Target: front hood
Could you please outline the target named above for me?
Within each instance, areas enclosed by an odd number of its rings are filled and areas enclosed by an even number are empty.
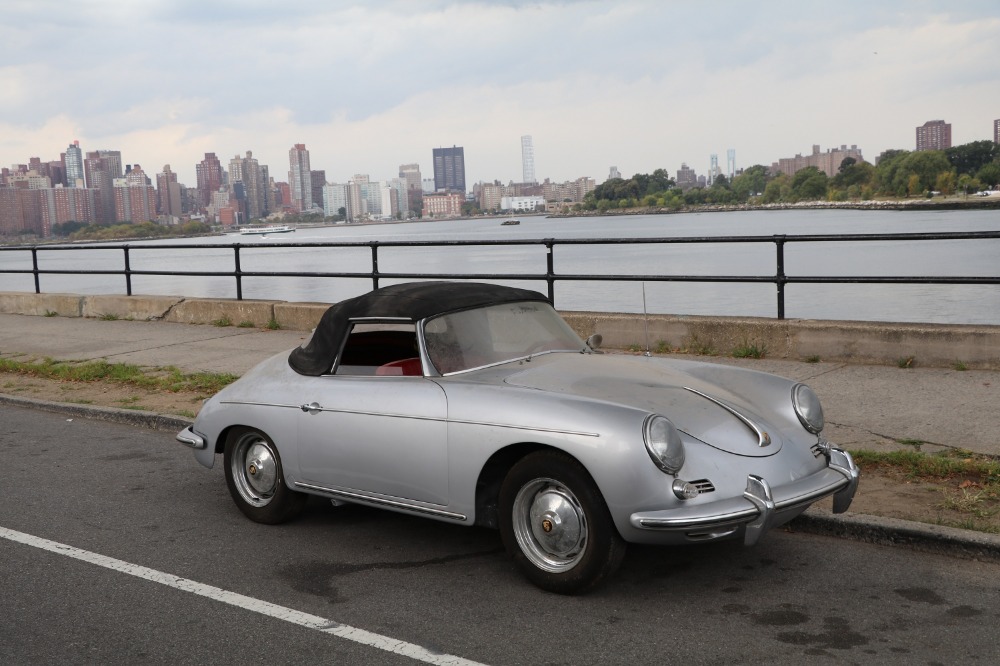
[[[726,385],[724,368],[720,377],[719,366],[713,366],[713,382],[696,377],[696,367],[709,364],[690,363],[678,365],[660,359],[615,355],[569,354],[553,354],[533,359],[534,367],[508,375],[505,380],[509,385],[608,401],[664,415],[681,431],[715,448],[739,455],[760,457],[772,455],[781,449],[782,439],[771,419],[762,414],[772,411],[764,405],[752,405],[746,396],[734,394]],[[732,369],[734,373],[744,373],[739,369]]]

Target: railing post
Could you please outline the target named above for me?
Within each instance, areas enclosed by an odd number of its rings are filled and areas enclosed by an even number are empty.
[[[371,241],[370,244],[372,256],[372,270],[373,290],[379,290],[379,277],[378,254],[378,241]]]
[[[785,318],[785,304],[784,293],[786,281],[784,262],[784,255],[785,235],[774,235],[774,241],[776,244],[776,275],[775,279],[777,290],[777,317],[780,321]]]
[[[240,258],[240,245],[237,243],[233,245],[234,251],[234,275],[236,280],[237,300],[243,300],[242,287],[242,274]]]
[[[124,273],[126,281],[126,292],[128,296],[132,295],[131,271],[130,262],[129,247],[127,244],[122,247],[124,254]]]
[[[33,267],[33,272],[35,291],[36,294],[40,294],[40,287],[39,274],[37,254],[37,250],[36,246],[31,248]]]
[[[554,283],[555,279],[554,270],[554,262],[553,249],[554,243],[553,239],[546,239],[544,242],[547,249],[547,255],[546,260],[547,264],[546,269],[546,278],[548,290],[548,298],[551,304],[554,306]]]

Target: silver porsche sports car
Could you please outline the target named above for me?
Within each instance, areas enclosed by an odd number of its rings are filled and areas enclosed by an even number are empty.
[[[736,537],[752,545],[769,529],[793,518],[819,499],[833,495],[834,512],[846,511],[855,493],[860,474],[849,454],[823,439],[824,416],[817,396],[805,385],[767,374],[709,363],[598,353],[596,338],[583,342],[538,292],[481,283],[419,282],[390,286],[331,306],[306,344],[265,361],[205,403],[193,425],[177,436],[207,468],[222,453],[228,487],[239,509],[254,522],[279,523],[295,517],[309,494],[423,516],[441,521],[498,528],[507,551],[531,581],[546,590],[569,594],[590,588],[611,574],[621,561],[627,543],[684,544]]]

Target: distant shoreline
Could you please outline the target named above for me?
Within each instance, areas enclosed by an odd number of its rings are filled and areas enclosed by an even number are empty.
[[[568,213],[551,213],[547,217],[556,218],[590,217],[632,215],[681,214],[707,212],[725,212],[771,210],[819,210],[828,209],[905,211],[920,210],[979,210],[1000,209],[1000,195],[982,198],[969,199],[949,198],[901,200],[876,200],[839,202],[817,201],[810,201],[795,203],[716,205],[708,204],[691,207],[687,206],[675,210],[659,207],[649,207],[622,209],[573,211]]]
[[[579,217],[603,217],[649,215],[690,214],[695,213],[781,210],[873,210],[896,211],[931,210],[1000,210],[1000,192],[989,197],[963,198],[953,197],[928,199],[848,201],[844,202],[810,201],[791,203],[720,205],[705,204],[694,206],[685,206],[675,210],[659,207],[641,207],[625,209],[595,210],[582,210],[565,213],[551,213],[523,212],[516,217],[541,217],[557,219],[567,219]],[[107,239],[61,239],[49,238],[30,243],[12,243],[0,240],[0,247],[29,247],[35,245],[116,244],[139,241],[180,239],[228,235],[233,232],[212,232],[202,234],[137,238]],[[503,220],[511,218],[511,214],[499,214],[468,217],[457,217],[417,218],[405,220],[385,220],[354,223],[312,224],[296,227],[300,229],[336,227],[362,227],[395,224],[467,220],[471,221],[492,219]]]

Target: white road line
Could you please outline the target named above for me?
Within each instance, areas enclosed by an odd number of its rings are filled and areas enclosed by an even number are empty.
[[[483,666],[476,662],[452,655],[436,653],[423,647],[343,624],[321,617],[305,613],[201,583],[24,533],[0,527],[0,537],[15,542],[79,560],[234,606],[243,609],[381,650],[393,653],[426,663],[445,666]]]

